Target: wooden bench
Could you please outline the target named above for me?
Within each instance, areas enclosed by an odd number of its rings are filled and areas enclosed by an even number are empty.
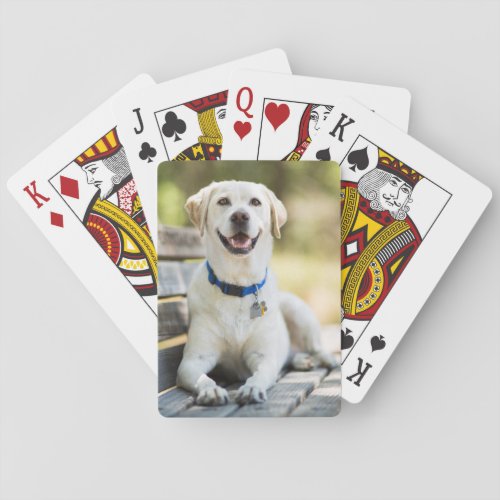
[[[304,372],[284,370],[276,384],[268,390],[268,399],[265,403],[240,406],[234,402],[234,395],[241,383],[228,386],[230,403],[224,406],[208,407],[196,405],[191,394],[175,386],[177,370],[182,357],[183,348],[186,343],[189,317],[186,297],[188,285],[195,270],[204,259],[204,251],[200,237],[195,229],[160,226],[158,245],[159,296],[158,303],[158,368],[159,410],[162,415],[172,417],[228,417],[299,416],[334,416],[340,411],[340,370],[334,370],[329,373],[325,368]]]

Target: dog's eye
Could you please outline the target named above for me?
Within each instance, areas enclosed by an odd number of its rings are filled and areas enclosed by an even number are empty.
[[[261,204],[260,200],[259,200],[256,198],[252,198],[250,202],[251,205],[254,206],[260,206]]]
[[[224,197],[217,201],[217,204],[223,206],[230,205],[230,202],[228,198]]]

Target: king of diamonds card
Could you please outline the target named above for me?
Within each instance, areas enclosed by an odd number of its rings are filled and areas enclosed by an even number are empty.
[[[123,146],[111,108],[112,97],[56,141],[9,180],[9,188],[15,198],[121,331],[152,369],[156,371],[156,358],[154,345],[147,333],[155,330],[157,318],[156,312],[157,274],[156,254],[142,205],[130,167],[130,152]],[[149,76],[142,74],[118,92],[117,96],[151,86],[153,82]]]
[[[57,192],[121,273],[140,296],[154,308],[153,299],[157,292],[157,278],[156,255],[136,185],[131,173],[126,153],[120,142],[116,129],[113,128],[48,180]],[[61,218],[60,225],[65,224]]]

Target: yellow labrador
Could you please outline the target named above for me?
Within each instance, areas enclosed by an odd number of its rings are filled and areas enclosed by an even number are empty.
[[[219,405],[228,403],[228,392],[207,375],[215,368],[221,369],[226,376],[246,382],[237,393],[236,400],[241,404],[266,401],[266,391],[276,380],[291,353],[291,344],[300,350],[291,358],[295,369],[309,369],[321,365],[333,368],[336,360],[321,347],[320,326],[311,309],[299,298],[289,293],[279,292],[275,277],[268,268],[272,253],[273,237],[280,238],[280,229],[287,219],[286,209],[274,193],[262,184],[237,181],[212,182],[187,200],[185,208],[191,220],[199,230],[206,249],[207,262],[200,266],[195,273],[188,291],[188,301],[191,318],[187,342],[177,376],[177,384],[196,395],[197,405]]]

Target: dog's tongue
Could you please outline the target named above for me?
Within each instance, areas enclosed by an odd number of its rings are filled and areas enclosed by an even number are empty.
[[[234,248],[243,249],[247,248],[251,246],[251,238],[250,238],[246,235],[242,233],[238,233],[229,239],[231,244]]]

